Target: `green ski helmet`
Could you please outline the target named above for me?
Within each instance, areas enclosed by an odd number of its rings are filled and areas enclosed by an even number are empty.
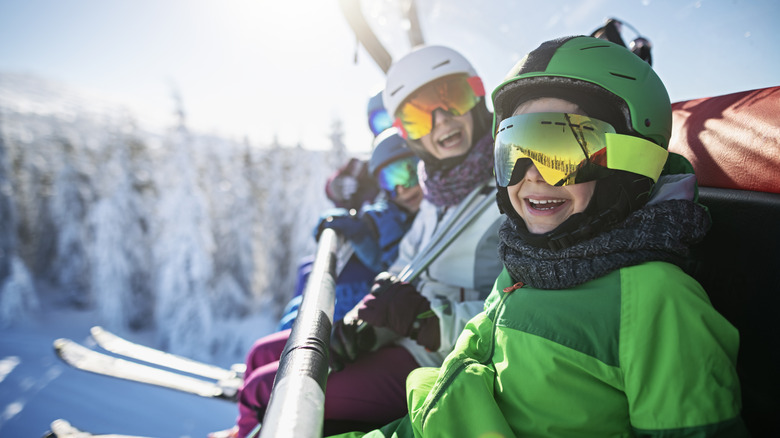
[[[622,46],[597,38],[582,36],[573,36],[547,41],[531,52],[514,66],[492,95],[494,111],[493,133],[496,134],[501,121],[511,116],[517,106],[527,101],[544,97],[560,98],[575,103],[590,117],[609,123],[617,133],[646,139],[666,149],[671,135],[672,114],[670,100],[665,87],[650,65]],[[532,245],[557,250],[567,247],[612,227],[645,204],[654,184],[653,179],[626,171],[608,169],[608,176],[598,180],[590,203],[584,212],[573,215],[553,231],[540,235],[528,233],[524,222],[511,206],[506,188],[499,185],[497,197],[499,208],[512,220],[523,237]],[[522,175],[513,174],[509,185],[516,183]],[[519,166],[515,170],[524,174],[526,167]]]
[[[595,37],[577,36],[548,41],[527,55],[512,68],[503,82],[492,93],[494,109],[493,132],[501,121],[509,116],[520,103],[538,97],[560,97],[578,104],[592,117],[611,123],[618,133],[643,137],[667,149],[671,133],[672,117],[670,100],[665,86],[650,65],[622,46]]]

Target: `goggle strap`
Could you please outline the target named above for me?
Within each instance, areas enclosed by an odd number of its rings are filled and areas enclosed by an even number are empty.
[[[668,151],[662,147],[648,140],[637,137],[619,134],[605,133],[605,138],[607,149],[607,168],[626,171],[646,176],[657,182],[668,156]]]
[[[472,76],[467,79],[467,81],[471,87],[476,96],[481,97],[485,96],[486,92],[485,91],[484,84],[479,76]]]
[[[396,118],[391,126],[397,128],[399,132],[403,139],[407,139],[408,137],[408,133],[404,127],[402,122],[400,118]]]

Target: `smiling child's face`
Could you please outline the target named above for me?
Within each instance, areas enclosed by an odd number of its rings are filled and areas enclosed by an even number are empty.
[[[393,200],[394,202],[406,210],[412,213],[416,213],[418,211],[424,196],[421,186],[418,184],[410,188],[406,188],[400,185],[396,187],[396,196]]]
[[[514,209],[524,221],[529,231],[535,234],[542,234],[553,230],[575,213],[583,212],[591,200],[595,187],[596,181],[558,187],[548,184],[542,177],[535,166],[531,165],[526,172],[525,176],[517,183],[507,187],[510,201]],[[587,115],[575,104],[565,100],[554,98],[540,98],[523,103],[517,107],[512,115],[546,112],[565,113]]]

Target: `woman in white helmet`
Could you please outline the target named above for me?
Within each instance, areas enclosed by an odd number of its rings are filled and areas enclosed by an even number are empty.
[[[405,414],[405,377],[411,370],[420,366],[439,366],[450,351],[467,321],[481,311],[501,265],[496,252],[500,214],[495,204],[491,126],[492,115],[486,108],[482,83],[471,64],[457,51],[441,46],[423,46],[404,56],[390,67],[383,96],[385,105],[413,152],[421,158],[417,171],[425,198],[410,230],[401,241],[398,259],[387,272],[378,276],[371,291],[353,311],[335,325],[331,342],[331,355],[336,369],[344,368],[329,375],[326,392],[325,418],[359,420],[377,424]],[[415,257],[437,240],[436,233],[455,222],[455,216],[463,220],[451,228],[462,230],[440,254],[422,270],[416,262],[410,264],[419,273],[413,281],[405,282],[397,278]],[[359,375],[367,363],[374,363],[368,375]],[[391,342],[381,341],[380,333],[393,334]]]

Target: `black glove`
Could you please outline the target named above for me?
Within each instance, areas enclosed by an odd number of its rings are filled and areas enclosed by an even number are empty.
[[[409,283],[400,281],[396,277],[383,273],[376,277],[370,293],[363,298],[357,307],[357,318],[375,327],[385,327],[399,336],[411,338],[421,345],[432,351],[436,351],[440,346],[440,334],[439,319],[431,309],[429,301],[418,292],[414,286]]]
[[[344,368],[344,364],[355,361],[361,354],[372,350],[375,344],[376,338],[374,327],[366,324],[362,324],[360,320],[344,317],[346,318],[335,322],[332,332],[330,344],[330,366],[333,371],[339,371]]]
[[[383,272],[376,277],[370,293],[368,294],[341,319],[335,323],[332,331],[330,343],[330,365],[333,372],[343,369],[345,363],[353,362],[363,353],[374,351],[399,337],[389,329],[380,329],[364,321],[358,316],[364,300],[371,299],[385,289],[399,282],[397,278],[387,272]]]
[[[402,282],[394,275],[388,272],[382,272],[376,276],[371,287],[370,294],[377,296],[383,293],[394,285]]]

